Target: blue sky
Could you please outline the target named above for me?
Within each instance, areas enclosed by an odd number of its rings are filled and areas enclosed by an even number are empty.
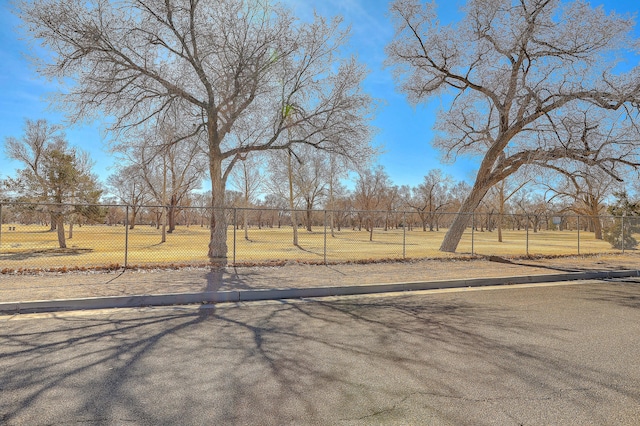
[[[396,93],[390,71],[383,67],[384,47],[393,35],[393,28],[387,17],[388,0],[284,0],[303,18],[308,17],[314,8],[322,15],[343,15],[345,24],[351,25],[351,40],[349,49],[356,53],[361,61],[368,65],[370,73],[365,83],[365,89],[373,96],[382,100],[381,108],[373,124],[379,129],[373,143],[383,146],[383,153],[379,158],[379,163],[383,165],[395,184],[416,186],[430,169],[439,168],[456,179],[472,181],[476,166],[472,160],[460,158],[453,164],[442,164],[440,153],[431,147],[435,115],[441,106],[438,98],[416,108],[408,105],[403,95]],[[2,68],[0,75],[0,141],[4,142],[7,136],[22,136],[24,119],[46,118],[52,123],[64,123],[64,114],[49,109],[46,96],[56,91],[56,85],[37,76],[25,57],[26,44],[20,40],[15,30],[20,21],[11,14],[8,0],[0,0],[0,61]],[[109,174],[114,162],[105,150],[104,137],[100,123],[95,123],[66,129],[67,137],[70,143],[89,152],[96,163],[94,170],[103,180]],[[640,6],[638,0],[593,0],[592,5],[604,5],[606,10],[636,14]],[[462,0],[438,1],[441,21],[456,19]],[[0,156],[0,179],[11,175],[20,164],[7,159],[3,150]]]

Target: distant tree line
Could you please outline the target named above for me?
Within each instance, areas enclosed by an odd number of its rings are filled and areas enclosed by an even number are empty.
[[[111,225],[127,223],[132,230],[140,223],[162,228],[162,243],[179,225],[209,227],[212,212],[210,194],[200,190],[207,177],[206,159],[196,144],[169,145],[158,151],[150,148],[146,140],[115,153],[119,156],[118,165],[103,183],[91,171],[92,161],[84,151],[69,147],[61,128],[42,120],[26,120],[23,138],[7,138],[4,148],[8,156],[21,162],[24,166],[2,182],[4,199],[24,203],[22,207],[4,215],[2,220],[45,224],[58,233],[60,248],[65,247],[65,223],[72,239],[73,224],[104,223]],[[244,238],[249,239],[249,227],[293,227],[293,244],[297,244],[296,233],[299,226],[309,232],[326,220],[332,234],[346,227],[368,231],[370,240],[374,240],[374,229],[384,230],[402,227],[434,233],[450,226],[472,188],[464,181],[458,181],[437,169],[428,171],[421,182],[415,185],[396,185],[382,166],[344,161],[343,157],[303,147],[289,152],[252,153],[240,158],[230,176],[223,207],[238,209],[240,217],[230,217],[227,210],[225,220],[244,232]],[[505,179],[490,189],[473,213],[475,218],[472,224],[478,231],[496,232],[496,242],[503,242],[502,229],[529,229],[533,232],[543,229],[568,227],[568,222],[553,223],[552,217],[562,215],[581,215],[581,230],[594,233],[596,239],[608,239],[614,246],[623,244],[612,240],[623,230],[604,226],[602,216],[608,214],[634,216],[638,211],[640,188],[623,184],[603,173],[598,174],[585,168],[573,174],[556,172],[547,168],[530,168]],[[625,248],[634,246],[631,235],[635,230],[629,222],[625,232]],[[128,217],[123,217],[123,209],[109,208],[108,204],[128,206]],[[318,210],[327,210],[328,217],[319,216]]]

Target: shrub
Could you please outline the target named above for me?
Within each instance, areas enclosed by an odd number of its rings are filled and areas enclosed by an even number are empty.
[[[633,232],[637,232],[639,226],[634,226],[627,221],[620,220],[616,220],[613,225],[604,230],[603,237],[605,240],[611,244],[612,248],[629,250],[634,249],[638,246],[638,242],[632,235]],[[624,222],[624,230],[621,228]]]
[[[622,191],[614,194],[616,198],[616,202],[608,208],[609,213],[615,216],[622,217],[615,220],[613,224],[604,230],[603,238],[612,245],[613,248],[620,249],[635,249],[638,245],[638,241],[631,235],[640,231],[640,201],[634,201],[630,200],[626,192]]]

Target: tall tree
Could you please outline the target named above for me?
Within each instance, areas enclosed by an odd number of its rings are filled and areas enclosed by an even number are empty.
[[[376,217],[383,205],[384,201],[387,196],[392,184],[389,176],[381,165],[371,169],[366,169],[358,173],[355,189],[353,195],[355,208],[360,210],[360,213],[363,217],[366,227],[369,232],[369,240],[373,242],[373,231]]]
[[[313,209],[325,198],[331,175],[331,169],[330,156],[325,153],[320,153],[310,147],[301,146],[286,153],[278,153],[269,158],[269,179],[267,183],[267,187],[271,193],[289,201],[289,208],[294,220],[297,215],[295,209],[304,209],[304,215],[301,219],[305,224],[307,231],[312,232],[312,221]],[[297,245],[296,238],[296,232],[297,226],[292,224],[294,232],[294,245]]]
[[[337,56],[348,34],[340,29],[339,19],[329,22],[317,15],[311,23],[300,23],[285,6],[267,1],[239,0],[123,0],[116,2],[97,0],[19,0],[17,10],[30,38],[50,50],[37,69],[42,75],[75,81],[60,98],[70,117],[76,120],[101,114],[115,117],[109,129],[124,131],[153,119],[159,121],[178,110],[203,137],[211,182],[212,210],[208,256],[212,262],[226,262],[227,253],[224,196],[227,177],[240,156],[250,152],[277,149],[285,150],[296,144],[305,144],[348,156],[361,155],[366,151],[370,133],[368,124],[373,103],[360,87],[366,71],[353,57]],[[288,106],[296,107],[296,116],[288,120]],[[236,137],[239,130],[249,137]]]
[[[353,198],[348,188],[343,184],[337,181],[335,184],[331,185],[327,208],[330,209],[330,216],[331,236],[335,237],[336,228],[338,233],[347,222],[347,219],[351,216],[353,208]]]
[[[329,210],[329,224],[331,236],[335,238],[336,208],[337,210],[336,200],[347,190],[340,182],[341,178],[346,178],[351,165],[340,156],[330,154],[328,159],[327,182],[327,198],[325,208]]]
[[[492,187],[489,193],[492,197],[493,205],[497,207],[498,216],[496,225],[498,238],[498,242],[503,242],[503,233],[502,233],[506,210],[505,209],[508,201],[531,181],[525,174],[519,173],[504,179]]]
[[[191,198],[192,200],[191,204],[192,208],[197,216],[200,227],[204,227],[207,222],[210,215],[210,207],[211,203],[209,199],[210,197],[210,193],[199,193],[197,192],[192,194]]]
[[[191,191],[199,188],[205,176],[207,165],[206,157],[203,153],[199,135],[176,113],[172,116],[167,116],[162,122],[152,121],[145,126],[140,126],[127,137],[112,145],[111,149],[118,157],[121,163],[132,167],[136,178],[144,182],[144,190],[150,199],[161,207],[156,207],[158,227],[162,226],[162,242],[166,242],[166,233],[172,233],[175,229],[177,216]]]
[[[294,166],[298,161],[298,157],[293,154],[292,150],[287,150],[286,152],[278,151],[272,153],[268,159],[268,180],[264,183],[269,196],[271,195],[281,202],[287,205],[292,228],[292,244],[298,247],[298,223],[296,209],[299,208],[299,193],[294,183]]]
[[[330,177],[329,174],[331,166],[329,156],[316,153],[308,148],[298,149],[295,153],[298,161],[293,162],[293,183],[302,202],[302,206],[305,211],[305,216],[304,220],[307,231],[312,232],[312,218],[313,210],[317,205],[325,196]]]
[[[249,209],[257,200],[260,191],[264,183],[264,172],[261,168],[261,162],[259,157],[255,155],[248,155],[242,159],[239,165],[232,172],[230,178],[231,186],[236,190],[242,193],[243,199],[242,209],[244,234],[245,239],[249,241],[248,230],[248,219]]]
[[[107,178],[107,183],[111,189],[111,191],[117,198],[117,202],[126,204],[130,208],[129,229],[134,230],[137,217],[143,207],[150,199],[150,193],[141,171],[140,167],[134,164],[122,165],[117,166],[116,171]]]
[[[557,197],[569,201],[566,209],[587,218],[589,226],[589,231],[593,232],[596,239],[603,239],[601,215],[606,212],[605,200],[616,192],[620,192],[622,188],[619,182],[601,170],[582,166],[570,172],[565,168],[556,169],[561,178],[552,184],[547,181],[540,184],[553,194],[552,199]]]
[[[470,0],[464,8],[465,16],[461,22],[443,25],[438,22],[435,2],[422,3],[416,0],[396,0],[391,6],[391,13],[396,26],[396,35],[387,48],[389,64],[394,65],[400,89],[414,105],[423,102],[435,95],[447,93],[453,95],[449,110],[440,116],[438,127],[442,136],[434,143],[451,158],[461,154],[480,155],[482,159],[472,189],[460,207],[460,213],[473,212],[490,188],[525,165],[533,163],[549,164],[567,158],[599,168],[616,177],[618,164],[638,166],[637,132],[630,122],[640,97],[637,68],[625,73],[617,68],[616,53],[638,45],[638,40],[632,39],[633,20],[591,6],[584,1],[562,2],[558,0]],[[439,250],[454,253],[470,216],[457,214]],[[623,111],[614,117],[601,111]],[[612,132],[605,131],[607,121]]]
[[[407,201],[408,206],[415,210],[421,220],[423,231],[426,231],[427,223],[429,224],[429,231],[434,231],[434,226],[438,229],[438,222],[437,220],[442,212],[451,202],[449,192],[453,179],[449,176],[445,176],[440,169],[430,170],[424,177],[422,182],[416,187],[412,189],[412,195]]]
[[[58,126],[50,124],[45,120],[26,120],[24,136],[20,139],[11,136],[5,140],[5,148],[7,156],[23,163],[25,167],[16,171],[16,176],[5,181],[6,186],[16,195],[19,201],[41,203],[49,214],[57,232],[59,247],[66,248],[64,225],[65,217],[77,213],[91,214],[95,209],[82,209],[77,206],[84,203],[97,203],[101,193],[96,176],[91,173],[92,163],[87,154],[74,148],[69,147],[64,134]]]

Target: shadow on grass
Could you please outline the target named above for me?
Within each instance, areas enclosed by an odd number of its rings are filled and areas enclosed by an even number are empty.
[[[4,253],[0,254],[0,260],[9,261],[17,261],[42,258],[53,257],[75,256],[93,252],[95,250],[91,248],[53,248],[51,249],[42,249],[24,250],[17,252]]]
[[[319,257],[320,257],[324,256],[322,252],[318,252],[304,248],[299,244],[295,246],[300,250],[300,251],[315,255]]]

